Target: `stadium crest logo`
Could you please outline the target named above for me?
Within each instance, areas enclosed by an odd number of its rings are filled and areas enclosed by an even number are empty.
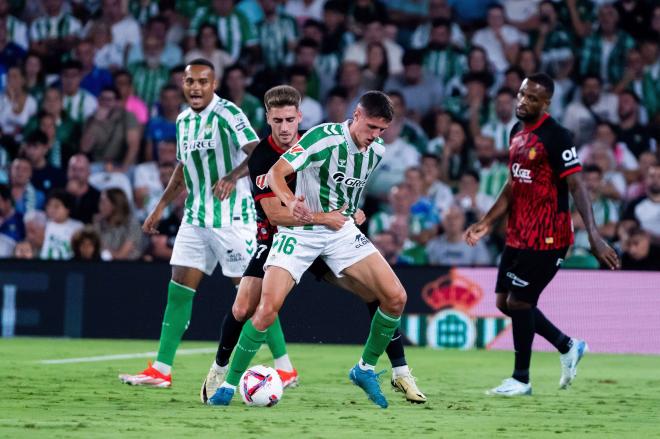
[[[454,348],[458,349],[485,348],[508,326],[509,320],[503,317],[483,316],[475,315],[473,308],[483,299],[483,292],[480,286],[470,279],[459,274],[456,269],[451,269],[448,273],[422,287],[421,296],[425,303],[433,310],[433,314],[403,314],[400,329],[413,344],[442,349]]]

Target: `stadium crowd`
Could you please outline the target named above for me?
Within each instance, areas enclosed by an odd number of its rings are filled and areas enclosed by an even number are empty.
[[[201,56],[213,62],[220,85],[218,94],[241,107],[261,136],[268,134],[261,97],[269,87],[287,82],[303,95],[301,131],[325,121],[344,122],[365,90],[376,89],[388,92],[395,106],[395,118],[384,136],[386,155],[365,191],[369,236],[391,264],[493,265],[503,246],[503,228],[487,242],[470,248],[462,239],[463,230],[489,209],[507,178],[508,135],[516,120],[514,113],[517,92],[525,75],[544,70],[556,81],[551,115],[572,131],[599,229],[623,255],[623,269],[660,269],[660,168],[657,142],[660,135],[660,4],[642,0],[353,0],[130,0],[0,0],[0,257],[109,260],[168,260],[183,211],[183,197],[174,202],[160,226],[161,235],[147,237],[140,226],[160,196],[176,165],[175,119],[185,105],[180,84],[186,62]],[[575,243],[565,265],[598,269],[579,215],[574,215]]]

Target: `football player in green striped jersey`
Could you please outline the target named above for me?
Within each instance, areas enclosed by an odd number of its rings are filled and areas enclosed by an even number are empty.
[[[374,292],[380,304],[372,320],[371,329],[361,358],[349,373],[350,380],[363,389],[371,401],[384,409],[389,405],[381,390],[375,365],[385,350],[399,324],[407,296],[405,290],[389,265],[373,245],[356,226],[352,218],[358,206],[369,176],[383,157],[385,147],[380,136],[393,119],[393,106],[388,96],[379,91],[371,91],[362,95],[352,119],[340,124],[322,124],[312,128],[271,167],[267,175],[267,182],[275,194],[287,207],[292,216],[306,224],[310,224],[315,212],[330,212],[344,207],[345,223],[338,231],[319,225],[310,225],[279,228],[264,266],[266,271],[259,305],[254,315],[244,326],[224,382],[210,401],[213,405],[229,405],[241,376],[266,338],[266,330],[274,321],[287,295],[316,258],[320,255],[336,277],[346,276],[362,285],[368,285]],[[287,185],[286,177],[296,172],[297,181],[295,195]]]
[[[216,83],[213,64],[204,59],[195,59],[186,66],[183,82],[183,91],[189,107],[177,117],[176,126],[178,164],[170,181],[157,205],[144,222],[143,229],[148,234],[157,233],[157,225],[166,206],[186,188],[187,194],[183,219],[175,241],[171,260],[172,276],[168,289],[168,300],[163,319],[158,355],[155,363],[136,375],[120,375],[120,380],[126,384],[160,387],[171,387],[171,369],[178,345],[189,323],[195,291],[204,274],[211,275],[219,262],[225,276],[230,277],[236,286],[256,248],[256,213],[247,177],[247,159],[258,142],[257,136],[243,112],[234,104],[215,95]]]

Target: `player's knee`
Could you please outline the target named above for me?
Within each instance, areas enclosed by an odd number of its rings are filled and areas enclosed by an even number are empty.
[[[397,315],[397,316],[402,314],[407,300],[407,294],[404,288],[400,285],[395,286],[391,292],[386,296],[385,300],[381,300],[380,306],[382,310],[388,313],[388,314]]]
[[[240,322],[244,322],[248,320],[251,316],[253,314],[253,310],[251,310],[247,303],[234,303],[232,307],[232,313],[235,319]]]
[[[508,315],[509,315],[509,310],[507,304],[507,298],[505,297],[499,297],[499,294],[498,297],[496,301],[496,306],[503,314]]]
[[[273,310],[263,309],[260,308],[256,314],[252,317],[252,323],[255,328],[260,331],[264,331],[273,324],[277,316],[277,312]]]
[[[517,299],[510,295],[507,298],[506,302],[506,306],[509,311],[515,311],[528,309],[532,308],[532,304]]]

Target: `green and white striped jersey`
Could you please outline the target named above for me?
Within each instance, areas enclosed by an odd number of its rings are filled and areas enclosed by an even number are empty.
[[[257,29],[264,65],[268,68],[274,69],[292,64],[294,55],[291,45],[298,39],[298,31],[297,24],[294,18],[285,14],[279,14],[271,19],[265,19],[257,24]]]
[[[184,177],[188,195],[185,202],[184,221],[195,226],[216,228],[229,226],[235,221],[241,221],[246,224],[256,221],[256,213],[250,189],[249,179],[245,177],[238,180],[235,191],[226,199],[221,201],[213,195],[213,187],[217,181],[229,173],[247,157],[241,148],[250,142],[259,141],[257,136],[243,112],[234,103],[220,98],[216,95],[207,107],[198,114],[189,108],[179,115],[176,122],[177,146],[177,158],[184,166]]]
[[[81,88],[80,87],[76,94],[70,96],[65,94],[63,97],[63,106],[66,113],[75,123],[82,124],[96,111],[98,104],[97,99],[89,92]]]
[[[71,36],[79,36],[81,29],[81,25],[79,21],[71,15],[67,13],[62,13],[54,17],[49,16],[39,17],[32,22],[30,29],[30,40],[34,42],[48,39],[63,38]]]
[[[381,138],[377,138],[365,151],[361,152],[352,140],[349,130],[349,120],[341,124],[329,123],[318,125],[312,128],[292,147],[281,156],[297,171],[296,195],[304,195],[307,206],[313,211],[329,212],[338,209],[347,204],[346,215],[352,215],[358,208],[368,178],[381,160],[386,149]],[[311,225],[304,229],[314,229]]]
[[[155,68],[150,68],[145,61],[139,61],[129,65],[128,69],[133,78],[133,82],[136,93],[149,106],[153,105],[158,100],[161,88],[167,84],[169,77],[169,69],[161,64]]]
[[[209,23],[216,26],[220,40],[225,51],[230,54],[233,60],[237,61],[243,48],[257,43],[256,31],[254,27],[240,10],[234,9],[229,16],[219,16],[215,14],[211,8],[199,8],[190,23],[189,32],[191,36],[196,36],[198,31],[202,24]]]
[[[13,42],[22,48],[27,51],[29,47],[28,34],[28,28],[26,24],[15,17],[9,14],[6,19],[7,36],[8,40]]]

